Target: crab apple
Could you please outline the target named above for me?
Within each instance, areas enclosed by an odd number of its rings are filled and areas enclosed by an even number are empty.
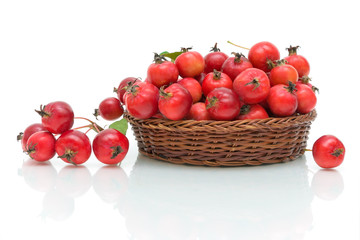
[[[298,50],[299,46],[294,46],[296,47],[290,46],[290,47],[286,49],[289,51],[289,56],[285,57],[285,60],[297,70],[299,77],[300,78],[304,76],[308,76],[310,72],[310,65],[306,58],[301,55],[298,55],[297,52],[297,48]]]
[[[269,66],[269,63],[276,61],[280,59],[280,53],[276,46],[270,42],[264,41],[256,44],[251,47],[248,54],[248,58],[251,63],[252,63],[253,67],[263,70],[264,72],[268,72],[271,70]]]
[[[178,83],[175,83],[164,89],[160,89],[160,96],[158,104],[159,111],[168,119],[173,120],[180,120],[184,118],[188,113],[192,105],[193,100],[191,95],[188,90]]]
[[[198,81],[196,79],[192,78],[185,78],[178,80],[179,85],[180,84],[188,90],[192,97],[193,101],[193,103],[199,102],[202,96],[202,87]]]
[[[158,112],[158,108],[159,90],[156,86],[150,83],[146,82],[140,82],[135,84],[128,89],[125,94],[124,97],[126,108],[130,115],[136,118],[142,119],[146,119],[150,118]]]
[[[41,117],[43,126],[50,132],[56,134],[60,134],[68,130],[73,126],[74,120],[74,113],[71,107],[68,103],[61,101],[56,101],[48,104],[44,106],[40,105],[40,110],[35,110]]]
[[[293,115],[297,109],[298,103],[297,97],[295,91],[296,90],[295,86],[296,85],[291,82],[289,82],[289,86],[282,84],[278,84],[272,87],[271,88],[269,94],[267,98],[267,102],[270,109],[273,114],[279,117],[284,117]]]
[[[265,72],[259,69],[253,68],[248,68],[236,77],[233,83],[233,88],[235,92],[239,95],[240,100],[247,104],[256,104],[261,102],[265,100],[269,94],[270,88],[270,82]]]
[[[55,153],[55,146],[56,140],[52,133],[51,133],[47,131],[40,131],[31,135],[28,139],[26,146],[26,153],[33,159],[40,162],[47,161],[54,157]]]
[[[296,85],[296,90],[297,88],[296,94],[298,102],[297,112],[303,114],[305,114],[311,112],[315,107],[317,102],[317,98],[314,91],[308,85],[297,82]]]
[[[60,159],[61,159],[65,162],[74,164],[75,165],[81,164],[85,162],[90,158],[91,152],[91,144],[89,139],[86,134],[77,130],[68,130],[62,134],[57,140],[55,146],[56,153],[58,154]]]
[[[184,52],[177,57],[175,61],[175,65],[176,65],[179,71],[179,75],[184,78],[187,77],[195,77],[199,75],[203,72],[205,67],[205,63],[204,59],[201,54],[195,51],[187,51],[192,48],[188,48],[182,50],[186,52]]]
[[[123,97],[127,89],[131,87],[134,84],[142,81],[138,78],[132,77],[128,77],[124,79],[120,82],[118,88],[114,88],[114,92],[116,92],[119,100],[120,100],[123,105],[125,103]]]
[[[125,157],[128,151],[129,147],[129,142],[126,136],[115,129],[110,128],[102,131],[96,135],[93,141],[92,148],[93,146],[93,151],[97,159],[101,162],[105,164],[117,164],[121,162]]]
[[[204,96],[207,96],[210,92],[216,88],[223,87],[231,89],[233,88],[233,83],[231,79],[227,74],[215,70],[212,72],[207,74],[204,79],[202,83],[202,90],[204,94]]]
[[[242,105],[239,116],[237,118],[238,120],[253,119],[264,119],[269,117],[268,114],[264,108],[259,104],[249,105],[246,104]]]
[[[35,123],[30,125],[23,131],[25,132],[20,132],[18,136],[17,135],[17,140],[20,141],[21,139],[22,148],[25,152],[26,148],[26,144],[29,137],[33,134],[40,131],[47,131],[47,129],[40,123]]]
[[[234,57],[230,57],[223,63],[222,68],[222,72],[226,74],[234,81],[234,80],[240,73],[249,68],[251,68],[253,67],[249,60],[242,54],[233,52],[232,54],[236,56]]]
[[[315,141],[314,145],[313,143],[312,153],[315,161],[320,167],[325,168],[334,168],[338,166],[343,162],[345,154],[345,148],[343,143],[336,137],[332,135],[324,135]]]
[[[221,87],[215,89],[208,94],[206,100],[205,104],[208,111],[212,119],[226,121],[233,120],[239,115],[240,111],[241,104],[238,95],[231,89]]]
[[[205,65],[204,73],[209,73],[215,71],[213,70],[221,71],[222,66],[226,59],[228,59],[228,55],[222,52],[221,52],[219,48],[217,48],[217,43],[215,43],[215,45],[212,49],[211,47],[211,52],[209,53],[204,57]]]
[[[100,102],[99,107],[100,108],[96,109],[95,110],[94,116],[96,117],[100,115],[103,119],[110,121],[115,120],[122,116],[122,115],[124,112],[123,106],[121,104],[120,100],[114,97],[109,97]]]
[[[161,86],[165,86],[176,82],[178,78],[179,74],[179,73],[178,69],[174,63],[166,60],[165,57],[155,53],[154,56],[154,63],[153,63],[148,67],[147,72],[147,81],[153,84],[157,87],[160,88]]]
[[[280,60],[276,62],[276,63],[269,73],[269,78],[271,86],[273,86],[277,84],[283,84],[288,85],[289,81],[295,84],[298,80],[299,77],[296,69],[292,66],[288,64],[287,65],[285,60]]]
[[[193,104],[187,116],[187,119],[191,119],[199,121],[202,120],[211,120],[211,118],[209,112],[207,111],[205,103],[201,102],[196,102],[198,103]]]

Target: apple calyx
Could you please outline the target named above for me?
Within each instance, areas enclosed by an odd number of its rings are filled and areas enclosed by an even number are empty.
[[[215,43],[214,47],[211,48],[210,52],[220,52],[220,50],[217,46],[217,43]]]
[[[67,149],[63,155],[57,157],[62,159],[64,158],[70,163],[76,166],[78,165],[73,161],[73,159],[77,153],[78,152],[75,152],[69,149]]]
[[[241,53],[235,52],[230,53],[235,56],[234,61],[236,63],[241,63],[242,59],[241,58],[246,56]]]
[[[253,79],[253,80],[245,84],[245,86],[250,85],[254,85],[254,88],[251,90],[253,91],[259,87],[260,85],[259,80],[256,78]]]
[[[216,97],[210,97],[212,98],[207,98],[207,99],[209,103],[210,104],[206,105],[206,109],[209,109],[215,106],[218,101],[218,98]]]
[[[342,148],[338,148],[340,149],[337,149],[333,152],[330,154],[336,157],[338,157],[344,153],[344,149]]]
[[[220,80],[221,76],[221,72],[216,70],[215,68],[213,71],[213,79],[216,80]]]
[[[42,106],[44,105],[40,105],[40,110],[36,110],[35,108],[35,112],[36,112],[42,117],[49,117],[50,115],[50,114],[44,111],[44,110],[46,106],[47,105]]]
[[[165,57],[162,55],[160,55],[156,53],[154,53],[154,60],[153,60],[156,64],[160,64],[166,61],[167,61]]]
[[[247,104],[246,104],[242,106],[240,110],[240,115],[245,115],[249,113],[251,109],[251,106]]]
[[[290,81],[288,81],[288,84],[290,85],[283,87],[286,89],[292,94],[295,94],[296,90],[297,92],[296,85]]]
[[[291,44],[289,48],[286,48],[287,51],[288,49],[289,55],[289,56],[293,55],[297,55],[297,49],[301,46],[291,46]]]
[[[123,152],[123,150],[120,145],[111,147],[109,147],[113,150],[112,152],[112,156],[109,158],[112,159],[116,158],[119,154]]]

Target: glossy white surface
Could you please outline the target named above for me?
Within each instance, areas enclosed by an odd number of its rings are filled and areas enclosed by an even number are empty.
[[[252,167],[218,168],[176,165],[150,159],[136,152],[134,137],[130,136],[132,148],[120,167],[114,166],[104,166],[93,157],[85,164],[78,167],[67,165],[57,158],[45,163],[39,163],[21,156],[10,163],[4,163],[9,168],[1,170],[6,173],[2,183],[4,193],[1,206],[6,227],[2,232],[4,239],[16,239],[26,236],[36,236],[40,239],[49,239],[104,237],[111,239],[291,239],[317,239],[324,237],[341,236],[345,232],[354,239],[358,238],[359,220],[359,181],[357,171],[352,165],[350,156],[346,158],[347,163],[335,170],[322,170],[313,163],[311,154],[306,154],[293,162]]]
[[[360,221],[359,145],[358,100],[359,82],[359,37],[356,30],[360,21],[355,1],[329,2],[325,3],[310,1],[293,2],[287,1],[238,2],[230,1],[182,1],[177,4],[171,1],[92,1],[72,0],[56,1],[40,0],[28,1],[0,1],[0,47],[1,111],[0,220],[1,224],[0,239],[134,239],[138,240],[257,239],[315,240],[322,239],[359,239]],[[127,134],[130,140],[130,150],[120,167],[108,167],[97,161],[93,155],[83,166],[73,167],[55,158],[48,163],[40,164],[30,160],[21,151],[20,144],[15,141],[15,136],[29,125],[41,121],[34,109],[51,101],[62,100],[71,104],[77,116],[92,118],[93,109],[106,97],[113,96],[112,89],[125,77],[132,76],[145,78],[147,66],[152,62],[153,52],[178,50],[190,46],[205,55],[216,41],[223,52],[229,53],[233,51],[248,52],[226,44],[227,39],[248,47],[257,42],[267,40],[278,46],[282,57],[286,56],[285,48],[291,45],[300,45],[299,53],[307,57],[311,65],[311,75],[314,84],[320,88],[317,107],[318,117],[313,124],[308,142],[309,149],[316,139],[325,134],[333,134],[340,138],[346,146],[345,163],[333,170],[322,170],[314,163],[311,153],[289,163],[252,167],[220,168],[180,166],[149,159],[139,154],[131,130]],[[103,126],[111,124],[100,119],[99,124]],[[79,120],[74,125],[80,126],[85,123]],[[91,140],[95,133],[88,133]]]

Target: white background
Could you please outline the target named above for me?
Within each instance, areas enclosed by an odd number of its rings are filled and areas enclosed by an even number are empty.
[[[0,49],[1,111],[0,222],[0,239],[85,239],[90,237],[112,239],[349,239],[359,239],[359,176],[358,137],[360,133],[357,118],[359,99],[359,43],[358,26],[360,19],[355,1],[162,1],[26,0],[2,0],[0,4]],[[49,164],[37,165],[27,159],[15,137],[29,125],[41,120],[34,110],[43,104],[58,100],[66,101],[74,108],[75,115],[92,118],[92,113],[102,99],[116,95],[111,91],[124,78],[130,76],[145,78],[148,65],[152,62],[153,52],[174,51],[190,46],[205,55],[216,41],[221,50],[229,54],[233,51],[247,52],[226,43],[227,39],[249,48],[259,41],[270,41],[278,47],[283,58],[287,55],[285,48],[290,45],[300,45],[299,54],[306,56],[310,63],[313,82],[320,90],[317,107],[318,117],[313,124],[308,145],[310,149],[315,140],[325,134],[333,134],[342,140],[346,147],[345,162],[334,171],[323,171],[314,163],[311,153],[291,163],[249,168],[212,168],[177,166],[148,159],[138,154],[131,130],[127,135],[132,146],[120,168],[106,168],[93,157],[82,167],[74,168],[55,158]],[[75,125],[79,126],[85,122],[76,121]],[[101,126],[110,122],[100,121]]]

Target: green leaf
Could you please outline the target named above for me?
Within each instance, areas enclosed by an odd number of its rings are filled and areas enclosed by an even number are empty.
[[[126,135],[126,133],[128,128],[128,124],[127,120],[123,118],[123,119],[120,120],[112,123],[109,127],[110,128],[115,129],[122,133],[122,134]]]
[[[174,52],[170,53],[165,51],[166,52],[162,52],[160,55],[170,58],[173,63],[179,55],[183,53],[184,52]]]

